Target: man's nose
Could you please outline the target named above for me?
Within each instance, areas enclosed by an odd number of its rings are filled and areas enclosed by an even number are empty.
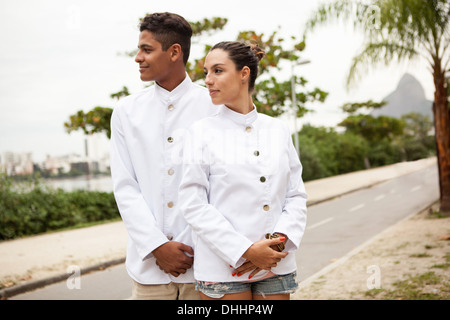
[[[140,53],[139,51],[136,55],[135,60],[136,63],[139,63],[143,61],[143,58],[141,54]]]

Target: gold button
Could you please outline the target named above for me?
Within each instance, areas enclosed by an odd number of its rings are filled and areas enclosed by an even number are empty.
[[[174,106],[173,105],[169,105],[168,108],[169,112],[170,111],[174,110]]]
[[[269,205],[264,205],[263,207],[264,211],[269,211],[270,208]]]
[[[254,155],[257,156],[261,155],[260,154],[260,153],[257,149],[255,152],[254,150]]]
[[[174,174],[174,170],[173,169],[169,169],[168,172],[169,175],[173,175]]]
[[[251,132],[252,131],[252,127],[248,126],[247,126],[245,130],[247,131],[245,132]]]
[[[170,137],[166,140],[170,143],[174,142],[173,141],[173,138],[171,137]]]
[[[260,180],[263,184],[266,180],[266,179],[263,175],[261,178],[260,176]]]
[[[170,202],[166,205],[170,208],[172,208],[174,206],[173,202]]]

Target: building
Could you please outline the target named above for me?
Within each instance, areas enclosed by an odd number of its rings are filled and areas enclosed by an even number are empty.
[[[4,172],[8,175],[24,175],[33,174],[34,170],[34,167],[32,159],[32,153],[30,152],[24,153],[4,152],[0,154],[0,171]]]

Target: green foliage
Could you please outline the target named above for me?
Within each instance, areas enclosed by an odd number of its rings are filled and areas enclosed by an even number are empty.
[[[361,137],[352,133],[341,134],[330,128],[320,127],[314,127],[310,125],[304,125],[299,133],[300,147],[300,157],[303,167],[303,177],[304,181],[312,180],[359,170],[365,169],[364,160],[368,153],[369,146],[367,141]]]
[[[395,118],[384,116],[374,117],[370,115],[365,115],[360,114],[356,115],[351,115],[338,124],[340,126],[345,127],[347,132],[351,132],[362,137],[371,142],[376,142],[385,139],[391,140],[397,136],[401,135],[403,133],[404,123],[400,120]]]
[[[12,179],[0,173],[0,240],[12,239],[23,236],[31,235],[74,226],[79,224],[114,219],[119,217],[119,213],[112,193],[98,192],[93,192],[82,190],[71,192],[66,192],[61,189],[56,190],[43,186],[40,182],[36,181],[21,186],[13,183]]]
[[[439,68],[449,62],[449,56],[445,53],[450,43],[449,22],[450,4],[448,0],[425,1],[421,0],[381,0],[361,1],[340,0],[320,5],[308,21],[306,34],[310,33],[318,25],[337,19],[349,20],[353,22],[354,26],[365,34],[365,43],[362,50],[353,60],[348,77],[348,83],[354,83],[358,75],[362,75],[368,66],[380,63],[389,64],[394,61],[407,60],[418,57],[424,57],[429,63],[432,70],[442,72]]]
[[[81,130],[88,135],[103,132],[110,138],[111,134],[110,122],[112,114],[112,109],[107,107],[102,107],[98,106],[93,109],[85,113],[83,110],[79,110],[76,114],[70,116],[69,121],[64,123],[64,126],[67,132],[69,133],[73,131]]]

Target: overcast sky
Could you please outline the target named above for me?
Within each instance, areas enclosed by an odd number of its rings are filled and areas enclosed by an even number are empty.
[[[300,37],[304,29],[305,21],[320,2],[303,0],[255,1],[229,0],[225,1],[183,0],[162,1],[144,0],[2,0],[0,4],[0,152],[32,152],[34,161],[41,161],[48,155],[57,156],[72,153],[82,154],[84,136],[80,133],[66,134],[63,125],[70,115],[81,109],[87,111],[96,106],[114,107],[115,103],[108,95],[119,90],[125,85],[132,93],[143,89],[136,63],[133,58],[121,56],[119,53],[135,49],[138,41],[138,20],[147,13],[167,11],[177,13],[192,21],[218,16],[228,18],[228,23],[225,29],[211,37],[201,39],[202,44],[235,39],[238,31],[253,30],[270,34],[279,27],[279,33],[287,38],[292,35]],[[347,24],[329,24],[317,29],[308,39],[301,58],[312,62],[295,68],[296,72],[308,80],[310,88],[317,87],[330,93],[326,103],[312,106],[317,111],[301,120],[301,124],[307,122],[317,126],[334,126],[344,117],[339,108],[344,102],[379,101],[393,91],[404,73],[408,72],[416,77],[425,89],[426,97],[431,101],[433,96],[432,79],[424,63],[420,61],[408,64],[394,65],[373,70],[366,75],[352,91],[346,91],[345,81],[352,57],[358,53],[364,39]],[[203,45],[194,45],[191,57],[199,58]],[[107,139],[102,137],[99,148],[108,152]],[[280,76],[290,77],[290,68],[286,68]]]

